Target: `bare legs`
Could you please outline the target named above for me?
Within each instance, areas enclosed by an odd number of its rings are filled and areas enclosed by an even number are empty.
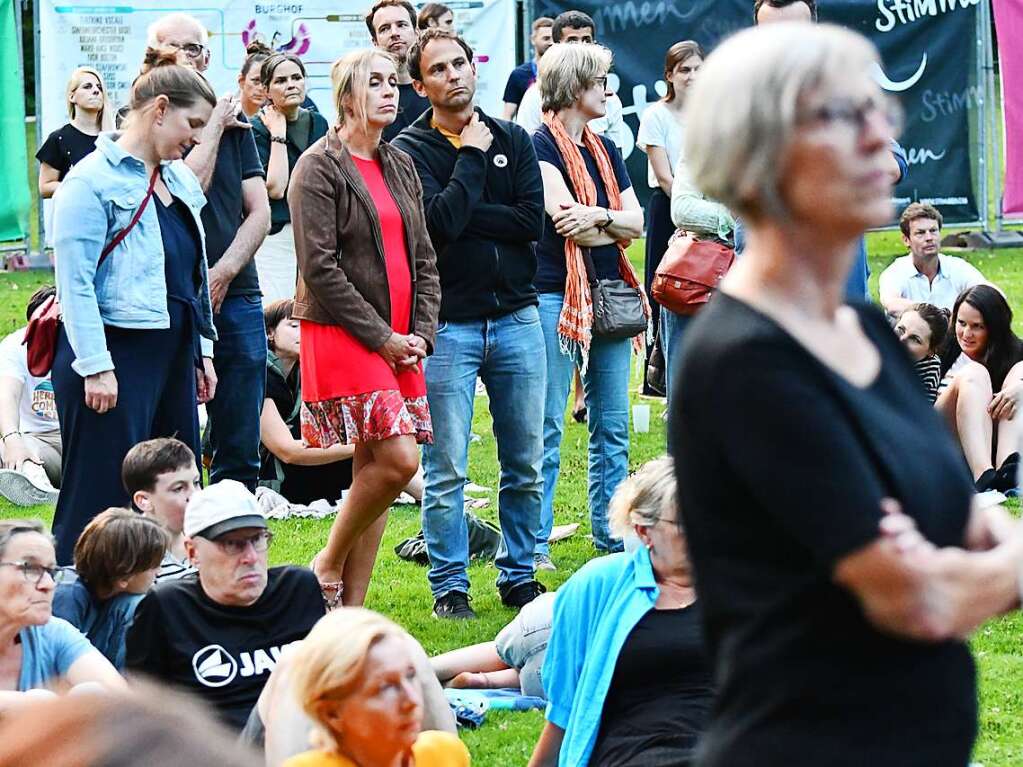
[[[518,671],[504,663],[498,655],[495,642],[492,641],[456,649],[434,657],[430,661],[434,671],[442,685],[455,688],[496,689],[507,687],[518,687],[520,683]]]
[[[979,363],[971,362],[956,375],[946,390],[940,394],[935,404],[936,409],[946,417],[961,445],[965,457],[975,480],[988,470],[1000,466],[1006,457],[1020,448],[1020,438],[1023,434],[1023,414],[993,422],[988,410],[993,394],[990,375],[985,367]],[[1017,363],[1007,375],[1006,380],[1018,380],[1023,377],[1023,363]]]
[[[574,396],[572,412],[574,420],[580,423],[586,421],[586,407],[584,389],[580,373],[577,367],[574,372]]]
[[[363,605],[378,548],[386,523],[386,511],[397,496],[415,475],[419,465],[419,455],[414,436],[397,436],[385,440],[356,445],[353,463],[353,483],[334,521],[325,546],[315,559],[314,570],[321,583],[344,581],[343,604],[348,605]]]

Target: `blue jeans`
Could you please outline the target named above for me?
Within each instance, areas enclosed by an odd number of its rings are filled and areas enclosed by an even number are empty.
[[[594,338],[590,350],[588,369],[582,378],[588,417],[589,440],[588,449],[588,497],[594,543],[599,551],[621,551],[623,542],[611,538],[607,520],[608,503],[617,487],[627,476],[629,443],[628,413],[629,409],[628,391],[631,355],[631,340]],[[543,495],[540,530],[536,550],[537,554],[549,554],[548,540],[554,523],[554,496],[560,469],[560,447],[564,426],[566,402],[578,361],[560,352],[557,325],[563,302],[563,294],[546,293],[540,295],[540,317],[543,331],[547,365],[547,388],[544,408]]]
[[[208,433],[212,450],[212,462],[208,479],[211,484],[224,479],[234,479],[246,485],[251,491],[255,490],[259,471],[260,417],[265,394],[267,343],[260,296],[230,296],[225,299],[215,320],[219,338],[214,347],[214,365],[218,380],[217,392],[214,399],[206,405],[209,421]]]
[[[673,398],[673,383],[676,377],[675,368],[679,363],[682,351],[684,331],[693,317],[688,315],[680,315],[662,306],[659,317],[659,331],[665,362],[667,405],[669,412]],[[672,429],[667,429],[667,450],[669,454],[673,454]]]
[[[468,592],[468,536],[464,513],[464,489],[477,374],[487,387],[501,473],[498,500],[502,543],[497,553],[498,585],[526,582],[533,578],[533,555],[539,523],[542,494],[542,412],[547,369],[542,354],[543,336],[535,305],[495,319],[464,322],[440,322],[432,354],[425,364],[425,374],[435,442],[424,447],[425,490],[422,503],[423,529],[430,559],[429,581],[435,598],[453,590]]]

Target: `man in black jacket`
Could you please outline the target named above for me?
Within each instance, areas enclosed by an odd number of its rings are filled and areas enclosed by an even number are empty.
[[[476,617],[468,602],[468,550],[463,491],[477,375],[487,387],[501,467],[499,512],[503,540],[497,556],[498,590],[505,605],[521,607],[546,590],[534,579],[533,554],[542,498],[542,427],[546,382],[545,356],[533,280],[536,264],[531,244],[543,233],[543,193],[538,163],[528,134],[517,125],[489,117],[473,105],[477,79],[471,47],[450,32],[430,29],[409,52],[409,69],[416,91],[433,105],[392,143],[412,156],[422,183],[427,225],[436,253],[443,295],[434,352],[426,365],[426,381],[435,439],[424,451],[426,482],[423,504],[423,524],[431,565],[429,575],[437,617],[463,619]]]

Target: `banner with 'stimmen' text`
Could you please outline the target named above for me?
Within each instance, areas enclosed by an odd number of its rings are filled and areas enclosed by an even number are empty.
[[[818,4],[821,21],[841,24],[870,38],[879,49],[883,63],[874,74],[884,89],[899,99],[906,113],[906,126],[899,140],[907,152],[911,171],[893,192],[898,212],[912,201],[929,202],[939,208],[948,223],[977,221],[978,217],[976,128],[981,118],[982,85],[976,81],[977,58],[976,32],[978,0],[875,0],[824,0]],[[673,43],[689,39],[698,41],[709,53],[723,37],[752,24],[753,0],[662,0],[656,3],[639,0],[535,0],[535,15],[553,16],[570,9],[582,10],[595,18],[597,40],[614,51],[615,63],[611,81],[623,103],[625,119],[633,135],[623,148],[632,180],[643,200],[646,193],[646,156],[635,148],[634,139],[642,112],[665,93],[663,70],[665,52]]]

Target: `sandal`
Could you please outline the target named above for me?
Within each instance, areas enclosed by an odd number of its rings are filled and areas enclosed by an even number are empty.
[[[335,581],[333,582],[320,582],[321,593],[327,613],[331,611],[340,605],[344,590],[343,581]],[[328,592],[334,592],[331,597]]]
[[[587,420],[588,411],[585,405],[581,407],[573,410],[572,415],[573,419],[578,423],[585,423]]]

